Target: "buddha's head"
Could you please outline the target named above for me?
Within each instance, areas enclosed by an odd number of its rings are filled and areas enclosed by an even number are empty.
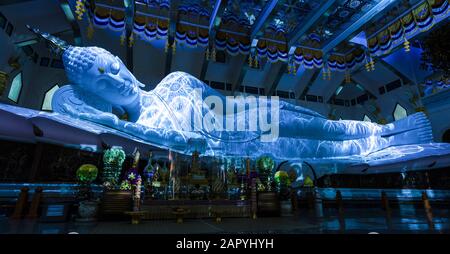
[[[144,85],[137,80],[118,57],[113,55],[105,49],[94,47],[82,47],[72,46],[60,39],[47,33],[42,32],[38,29],[32,28],[28,26],[28,28],[46,42],[49,47],[57,54],[62,56],[63,62],[68,79],[72,85],[75,85],[89,93],[95,94],[111,104],[123,106],[134,102],[138,97],[140,93],[139,87]]]
[[[126,67],[120,59],[104,49],[96,47],[79,47],[71,46],[64,51],[62,57],[67,77],[71,83],[78,86],[84,90],[94,94],[115,105],[127,105],[135,101],[139,95],[140,91],[139,86],[143,86]]]

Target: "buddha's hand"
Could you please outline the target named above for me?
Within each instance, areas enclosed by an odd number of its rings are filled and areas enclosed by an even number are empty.
[[[64,111],[74,117],[94,122],[113,127],[118,125],[119,123],[119,118],[115,115],[111,113],[101,111],[93,107],[87,105],[73,106],[75,105],[65,104],[63,106]]]

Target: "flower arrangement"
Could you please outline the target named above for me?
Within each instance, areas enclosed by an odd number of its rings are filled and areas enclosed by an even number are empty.
[[[91,184],[97,177],[98,173],[98,169],[95,165],[89,164],[83,164],[78,168],[76,172],[76,176],[78,180],[80,183],[80,185],[78,193],[78,199],[83,200],[87,200],[91,199],[92,193],[91,188]]]
[[[138,172],[137,168],[135,167],[132,168],[126,172],[125,177],[120,186],[120,189],[123,190],[132,191],[133,195],[134,204],[133,205],[133,210],[135,211],[139,211],[140,209],[141,187],[142,189],[142,178]]]
[[[276,185],[277,192],[278,192],[280,196],[279,196],[281,200],[287,200],[290,192],[288,187],[291,183],[290,182],[289,175],[286,171],[280,170],[281,171],[277,171],[274,176],[274,181]]]
[[[126,172],[124,180],[121,182],[120,189],[123,190],[131,190],[135,188],[139,181],[142,181],[141,177],[138,172],[136,168],[132,168]]]
[[[103,185],[108,189],[114,188],[117,185],[122,168],[122,165],[125,160],[126,155],[124,151],[120,148],[112,148],[107,150],[106,150],[103,156],[104,168],[102,176]]]
[[[266,174],[264,175],[270,174],[270,173],[274,167],[274,162],[272,158],[268,156],[261,156],[257,161],[257,167],[260,174]]]
[[[105,151],[103,158],[104,163],[112,164],[111,163],[121,164],[124,162],[126,155],[125,157],[125,153],[122,149],[118,148],[112,148]]]
[[[277,171],[274,176],[275,183],[279,185],[285,185],[285,186],[290,184],[290,181],[288,173],[285,171],[279,170],[281,171]]]
[[[84,183],[90,183],[96,179],[98,174],[98,170],[96,166],[91,164],[82,164],[84,165],[80,166],[76,172],[77,179],[81,182]]]
[[[272,171],[275,165],[274,161],[271,157],[267,156],[261,156],[256,162],[256,166],[258,170],[258,172],[260,176],[261,182],[262,180],[261,186],[265,185],[267,190],[270,191],[271,189],[272,180],[271,179]]]

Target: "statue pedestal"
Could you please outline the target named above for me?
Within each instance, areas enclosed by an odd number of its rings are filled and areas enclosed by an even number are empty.
[[[282,217],[286,217],[293,216],[293,213],[292,204],[290,200],[280,201],[281,211],[281,215]]]
[[[136,224],[140,224],[141,219],[148,213],[144,211],[129,211],[124,213],[127,215],[130,215],[131,217],[131,224],[136,225]]]
[[[278,195],[276,192],[261,192],[259,193],[258,194],[258,216],[280,216],[280,203]]]

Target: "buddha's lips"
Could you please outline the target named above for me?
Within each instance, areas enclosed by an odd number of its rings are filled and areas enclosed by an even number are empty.
[[[137,87],[132,85],[131,81],[127,80],[123,80],[125,81],[120,85],[119,84],[120,94],[126,96],[127,96],[131,94],[136,92],[137,88]]]

